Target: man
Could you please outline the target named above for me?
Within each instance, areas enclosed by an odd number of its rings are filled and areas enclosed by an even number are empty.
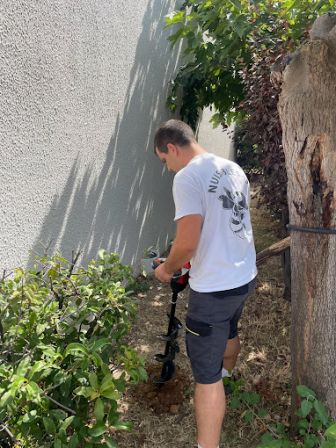
[[[169,282],[174,272],[191,260],[189,305],[186,321],[186,345],[195,381],[195,408],[198,442],[198,448],[218,448],[222,423],[225,412],[225,395],[222,378],[222,368],[231,371],[236,363],[240,348],[240,344],[237,332],[237,325],[246,299],[253,289],[257,272],[256,267],[256,258],[249,212],[249,183],[242,169],[235,163],[209,153],[198,144],[191,128],[180,120],[169,120],[161,125],[155,134],[154,143],[155,153],[169,170],[176,172],[173,184],[173,194],[175,205],[176,236],[168,258],[155,271],[155,276],[162,282]]]

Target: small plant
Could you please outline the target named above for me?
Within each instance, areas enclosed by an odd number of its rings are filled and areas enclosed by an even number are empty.
[[[316,398],[316,393],[306,386],[301,385],[297,386],[297,390],[298,394],[301,399],[300,407],[296,414],[298,418],[296,425],[296,431],[294,437],[290,437],[289,432],[289,426],[272,420],[270,413],[267,409],[260,407],[261,400],[261,396],[255,392],[248,392],[243,390],[243,380],[234,381],[232,378],[223,378],[224,384],[228,386],[231,391],[229,405],[231,409],[240,409],[242,420],[247,423],[258,420],[265,431],[257,448],[336,448],[336,423],[331,420],[323,403]]]
[[[250,423],[256,419],[262,422],[262,426],[267,429],[262,438],[257,448],[336,448],[336,423],[331,420],[323,403],[317,399],[315,393],[310,389],[303,385],[296,386],[298,394],[301,399],[300,407],[296,413],[298,418],[296,425],[295,441],[289,435],[289,427],[279,422],[272,422],[268,410],[264,408],[260,408],[261,397],[258,393],[244,391],[242,387],[243,383],[241,380],[235,381],[230,378],[224,378],[224,384],[228,385],[231,390],[231,397],[228,405],[233,409],[240,409],[242,418],[246,423]]]
[[[98,260],[91,261],[86,268],[75,269],[74,263],[70,263],[59,255],[40,258],[39,263],[34,269],[26,272],[19,267],[12,278],[1,279],[0,285],[0,446],[51,448],[90,448],[96,446],[110,448],[118,446],[112,436],[115,431],[129,428],[129,424],[120,421],[117,401],[129,381],[135,383],[147,378],[143,360],[124,342],[136,312],[136,302],[126,291],[126,287],[133,279],[130,268],[119,263],[118,255],[100,251]]]
[[[266,432],[262,438],[261,443],[258,448],[271,448],[275,447],[284,448],[313,448],[317,447],[324,448],[336,448],[336,423],[331,420],[323,403],[317,399],[314,391],[303,385],[297,386],[297,392],[301,400],[300,407],[296,413],[298,420],[296,424],[297,436],[297,442],[290,441],[289,437],[282,427],[280,431],[275,427],[276,438],[273,433]]]
[[[268,415],[268,411],[263,408],[259,408],[261,397],[258,393],[245,391],[243,389],[243,380],[236,380],[236,381],[229,377],[223,379],[224,384],[228,386],[231,391],[231,395],[229,405],[233,409],[241,409],[242,413],[241,415],[243,419],[246,423],[249,423],[256,418],[263,419]]]

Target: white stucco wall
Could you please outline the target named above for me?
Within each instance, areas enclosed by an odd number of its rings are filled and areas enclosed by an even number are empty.
[[[235,153],[233,141],[234,129],[233,125],[224,131],[221,125],[217,126],[219,127],[214,128],[211,122],[212,117],[214,112],[209,108],[205,108],[202,112],[197,134],[197,137],[199,144],[209,151],[217,155],[235,161]]]
[[[39,253],[48,245],[50,253],[57,249],[68,258],[73,250],[82,249],[84,259],[95,257],[100,247],[119,252],[124,262],[136,265],[146,247],[158,243],[162,248],[174,234],[172,196],[165,194],[171,187],[171,175],[163,172],[160,162],[153,156],[152,139],[154,128],[168,116],[165,107],[167,84],[177,64],[177,59],[166,40],[169,31],[163,30],[165,16],[174,6],[174,1],[166,0],[84,0],[2,0],[0,6],[0,202],[0,270],[31,263],[32,259],[31,251]]]

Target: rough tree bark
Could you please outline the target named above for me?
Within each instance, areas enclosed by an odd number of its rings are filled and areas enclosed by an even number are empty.
[[[288,178],[288,201],[291,224],[304,227],[336,228],[336,15],[328,14],[317,19],[310,33],[310,40],[300,48],[284,71],[282,91],[279,102],[279,110],[283,131],[283,140]],[[295,385],[304,384],[316,391],[319,398],[325,402],[330,410],[333,418],[336,418],[336,235],[296,231],[291,233],[292,305],[292,323],[291,338],[293,389],[293,403],[296,404]]]

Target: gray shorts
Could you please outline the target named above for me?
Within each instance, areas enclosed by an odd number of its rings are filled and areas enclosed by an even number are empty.
[[[252,293],[255,286],[256,280],[254,279],[250,283],[234,289],[209,293],[203,293],[197,292],[191,289],[189,299],[188,311],[186,319],[186,343],[187,353],[190,359],[193,375],[196,382],[202,384],[211,384],[220,380],[223,363],[223,357],[227,342],[227,340],[236,337],[238,333],[237,326],[247,297]]]

